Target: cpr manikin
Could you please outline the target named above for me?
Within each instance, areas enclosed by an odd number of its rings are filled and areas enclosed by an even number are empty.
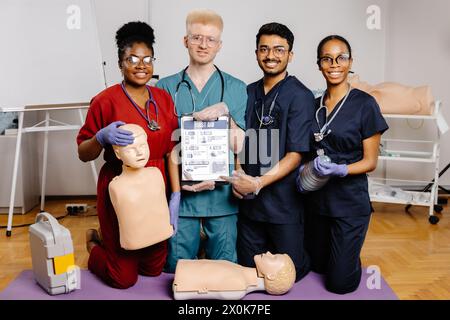
[[[165,191],[165,184],[160,169],[153,167],[145,167],[148,161],[150,152],[145,131],[140,126],[133,124],[127,124],[120,127],[133,133],[134,143],[126,146],[112,146],[118,159],[123,161],[123,172],[109,183],[109,194],[118,219],[121,247],[128,250],[134,250],[141,249],[170,238],[173,233],[173,228],[170,222],[170,216]]]
[[[349,82],[351,86],[370,94],[375,98],[381,109],[382,113],[389,114],[406,114],[429,115],[433,113],[433,102],[434,100],[429,86],[413,87],[406,86],[398,83],[390,82],[386,82],[375,85],[371,85],[365,82],[361,82],[358,75],[355,75],[349,78]]]
[[[290,290],[295,282],[296,274],[295,267],[290,257],[286,254],[272,254],[269,252],[263,254],[254,256],[256,268],[245,267],[225,260],[208,260],[204,259],[192,260],[180,259],[177,264],[175,272],[175,276],[172,289],[176,300],[198,299],[209,299],[232,300],[242,299],[247,294],[253,291],[267,291],[267,293],[274,295],[280,295],[284,294]]]

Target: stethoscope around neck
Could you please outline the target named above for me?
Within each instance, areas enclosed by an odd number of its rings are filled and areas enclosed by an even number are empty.
[[[320,125],[319,116],[320,111],[325,108],[325,112],[327,112],[327,108],[324,104],[324,97],[326,96],[327,92],[325,91],[321,97],[320,101],[320,105],[318,109],[316,110],[315,117],[319,131],[319,132],[314,133],[314,137],[316,142],[320,142],[325,138],[331,133],[331,129],[329,129],[331,124],[345,103],[350,93],[351,89],[352,89],[350,85],[349,86],[347,92],[344,98],[341,103],[338,107],[336,111],[333,115],[330,120],[327,120],[327,117],[325,117],[325,122],[322,128]]]
[[[192,87],[190,83],[186,79],[186,72],[189,66],[187,66],[187,67],[183,69],[181,80],[177,84],[174,96],[174,114],[178,117],[188,116],[193,114],[196,110],[196,108],[194,96],[192,92]],[[178,114],[176,107],[177,103],[177,96],[181,85],[185,85],[188,89],[190,95],[192,106],[192,112],[188,113],[186,113]],[[220,102],[223,102],[224,92],[225,83],[223,75],[220,69],[215,65],[214,65],[220,77],[221,83],[221,95]]]

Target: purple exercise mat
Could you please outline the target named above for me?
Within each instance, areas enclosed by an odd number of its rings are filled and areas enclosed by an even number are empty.
[[[173,299],[171,288],[173,278],[173,274],[163,274],[158,277],[147,277],[139,276],[138,282],[132,287],[125,290],[115,289],[108,286],[101,282],[97,277],[87,270],[81,270],[81,289],[70,293],[52,296],[47,294],[35,281],[32,270],[24,270],[4,291],[0,292],[0,300],[169,300]],[[310,272],[306,277],[299,282],[286,294],[282,296],[274,296],[266,294],[263,292],[254,292],[247,295],[243,300],[398,300],[397,296],[382,278],[380,289],[368,289],[366,283],[369,276],[366,271],[363,273],[360,285],[357,291],[346,295],[339,295],[328,292],[324,287],[323,280],[323,276]]]

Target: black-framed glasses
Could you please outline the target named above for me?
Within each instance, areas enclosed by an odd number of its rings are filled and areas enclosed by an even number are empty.
[[[146,56],[141,58],[132,54],[124,59],[127,63],[133,66],[136,66],[140,64],[141,61],[145,66],[152,66],[154,60],[155,61],[157,59],[151,56]]]
[[[328,56],[321,57],[318,61],[318,64],[322,67],[329,67],[333,65],[333,61],[334,62],[340,66],[346,66],[349,64],[350,60],[351,59],[350,54],[340,54],[335,58]]]
[[[267,46],[261,46],[256,50],[257,52],[257,53],[263,56],[265,56],[269,55],[270,51],[272,51],[273,55],[278,58],[280,58],[284,56],[288,50],[285,47],[281,46],[276,46],[272,48],[271,48]]]
[[[207,36],[196,34],[191,34],[193,35],[188,35],[188,39],[190,44],[195,45],[199,45],[203,43],[204,39],[206,39],[206,45],[210,48],[216,47],[219,44],[220,40],[215,38],[211,36]]]

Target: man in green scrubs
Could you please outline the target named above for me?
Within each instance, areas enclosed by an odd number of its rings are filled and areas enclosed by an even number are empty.
[[[214,12],[207,10],[195,10],[188,14],[186,22],[187,33],[184,39],[184,45],[188,49],[190,60],[189,65],[180,72],[158,81],[157,86],[165,90],[171,95],[175,105],[175,110],[179,117],[188,114],[193,115],[196,120],[211,121],[216,120],[219,116],[230,115],[230,135],[237,139],[230,139],[230,163],[234,164],[234,155],[240,151],[241,144],[232,142],[243,141],[245,126],[244,118],[247,100],[247,95],[245,83],[218,69],[214,64],[214,58],[222,47],[221,37],[223,26],[222,18]],[[230,185],[218,185],[213,181],[204,181],[190,186],[184,185],[181,200],[177,233],[169,241],[169,250],[165,272],[174,272],[178,259],[196,259],[200,245],[200,232],[201,226],[206,235],[205,248],[206,259],[222,259],[237,263],[236,246],[237,229],[236,229],[238,206],[237,200],[233,197]]]

